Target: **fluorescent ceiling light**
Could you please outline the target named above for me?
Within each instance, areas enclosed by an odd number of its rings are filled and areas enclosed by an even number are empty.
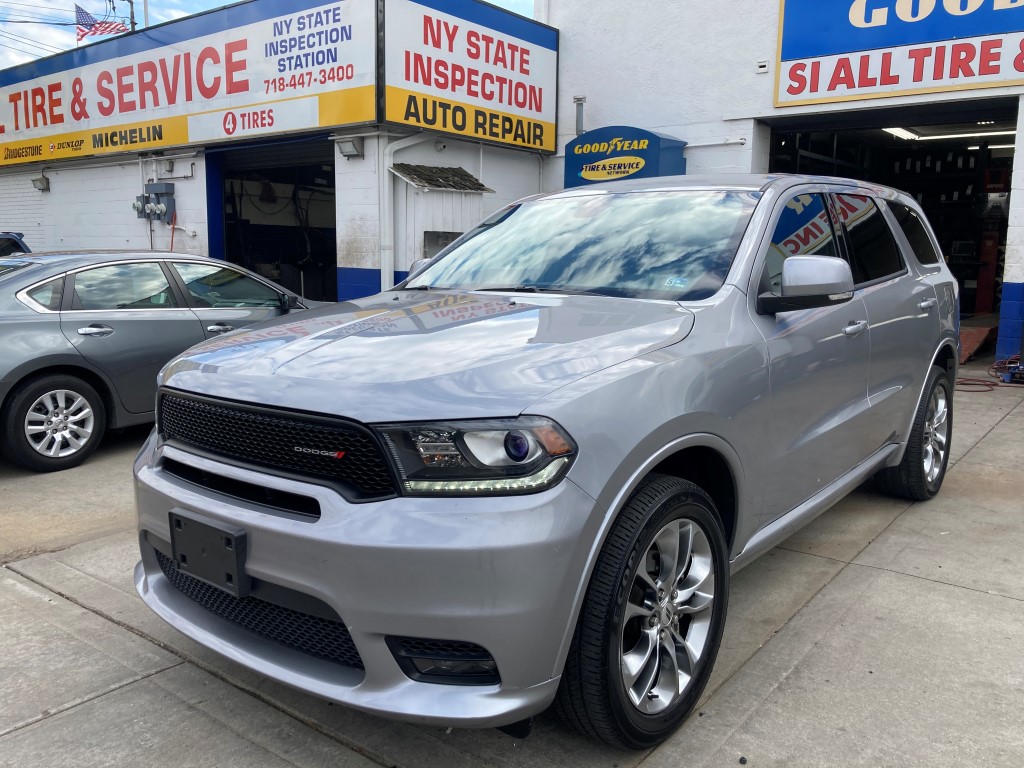
[[[944,140],[968,138],[984,138],[1000,136],[1016,135],[1016,130],[1010,130],[1008,131],[1002,131],[979,133],[973,133],[953,134],[929,136],[921,136],[917,138],[922,141]]]
[[[1015,149],[1015,144],[1002,144],[1000,145],[989,145],[988,149],[992,150],[999,149]],[[967,147],[967,150],[979,150],[982,148],[978,145],[977,145]]]
[[[884,128],[883,130],[898,138],[909,140],[915,140],[921,137],[905,128],[896,128]]]

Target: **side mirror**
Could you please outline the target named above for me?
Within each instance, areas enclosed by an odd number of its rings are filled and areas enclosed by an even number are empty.
[[[420,259],[413,262],[410,268],[407,279],[411,278],[420,272],[430,263],[432,259],[426,258]]]
[[[279,292],[279,304],[282,314],[287,314],[293,309],[299,308],[300,306],[297,296],[284,292]]]
[[[854,282],[849,264],[841,258],[825,256],[793,256],[783,261],[781,296],[770,293],[761,293],[757,299],[757,313],[767,314],[837,305],[848,301],[853,298]]]

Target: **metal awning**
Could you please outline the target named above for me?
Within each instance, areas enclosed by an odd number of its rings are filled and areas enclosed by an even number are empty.
[[[397,176],[416,188],[430,190],[473,192],[477,193],[494,192],[473,175],[461,167],[448,167],[395,163],[391,169]]]

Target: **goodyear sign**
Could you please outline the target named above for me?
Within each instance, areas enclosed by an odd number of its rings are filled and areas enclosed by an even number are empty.
[[[628,126],[611,126],[590,131],[579,136],[566,146],[564,186],[568,188],[593,182],[684,174],[686,162],[682,153],[687,143],[668,136]]]
[[[782,0],[775,105],[790,106],[1024,84],[1024,0],[786,0]]]
[[[362,0],[263,0],[230,6],[0,71],[0,166],[235,139],[375,121],[376,117],[376,69],[377,13],[373,3]]]
[[[557,30],[476,0],[389,0],[385,5],[385,121],[498,144],[554,153],[556,146],[558,39]]]

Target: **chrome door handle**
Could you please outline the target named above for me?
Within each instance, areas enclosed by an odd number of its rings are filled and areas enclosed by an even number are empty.
[[[929,298],[920,302],[918,306],[922,311],[931,309],[937,305],[937,298]]]
[[[855,336],[867,329],[869,323],[865,320],[851,322],[842,330],[843,334],[849,337]]]
[[[108,326],[96,324],[80,328],[76,331],[79,335],[97,337],[103,337],[111,335],[114,331],[114,329]]]
[[[229,331],[235,330],[235,327],[224,323],[217,323],[212,325],[208,326],[206,330],[211,333],[223,333]]]

